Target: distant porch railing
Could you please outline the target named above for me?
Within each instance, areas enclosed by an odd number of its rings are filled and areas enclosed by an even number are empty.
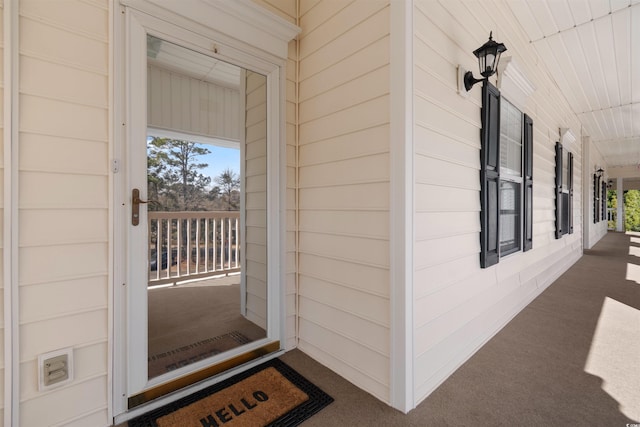
[[[617,226],[617,208],[614,208],[608,207],[607,210],[608,230],[616,230]]]
[[[149,240],[149,286],[225,274],[240,272],[240,239],[239,212],[219,211],[185,212],[164,212],[148,211]]]

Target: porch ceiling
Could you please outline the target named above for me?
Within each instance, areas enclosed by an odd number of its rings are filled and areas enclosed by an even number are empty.
[[[530,41],[581,122],[585,130],[603,156],[608,167],[640,165],[640,0],[508,0],[509,6],[526,33]]]
[[[153,36],[149,36],[147,40],[147,51],[149,63],[155,64],[159,67],[207,82],[236,89],[239,87],[240,79],[240,67],[225,62],[185,48],[163,40]]]

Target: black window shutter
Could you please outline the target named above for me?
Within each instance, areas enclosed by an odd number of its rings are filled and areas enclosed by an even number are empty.
[[[562,237],[562,190],[562,164],[563,148],[561,142],[556,142],[556,146],[555,149],[556,153],[555,182],[555,188],[556,210],[555,218],[556,222],[555,238],[558,239]]]
[[[568,166],[569,170],[568,177],[569,183],[568,181],[569,195],[568,213],[569,233],[572,234],[573,232],[573,192],[574,194],[573,185],[573,154],[569,151],[569,164]]]
[[[607,201],[607,189],[606,184],[603,180],[602,185],[601,208],[601,220],[606,220],[607,216],[607,205],[606,207]]]
[[[598,196],[599,188],[598,183],[598,178],[597,174],[593,174],[593,184],[594,188],[593,195],[593,222],[594,224],[598,222]]]
[[[523,252],[532,249],[533,217],[533,131],[533,121],[526,113],[524,116],[524,132],[523,136],[524,154],[524,226],[523,224],[524,232]]]
[[[481,169],[480,173],[481,185],[481,210],[480,214],[481,228],[480,238],[481,242],[480,264],[483,269],[499,262],[499,219],[500,215],[499,184],[500,172],[499,168],[500,150],[499,144],[500,126],[500,93],[497,88],[488,82],[484,82],[482,92],[482,108],[481,117],[482,121],[481,138]]]

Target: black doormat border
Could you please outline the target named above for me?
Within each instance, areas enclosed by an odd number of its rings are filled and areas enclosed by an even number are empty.
[[[308,395],[309,399],[282,416],[265,427],[294,427],[300,424],[334,401],[334,399],[279,359],[273,359],[264,363],[204,389],[135,418],[129,421],[129,427],[157,427],[156,419],[168,414],[239,382],[268,367],[273,367],[292,383]]]

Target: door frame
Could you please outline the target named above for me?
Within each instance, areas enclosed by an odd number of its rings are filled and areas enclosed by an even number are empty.
[[[129,323],[143,320],[146,324],[146,310],[133,310],[129,273],[131,264],[135,262],[128,249],[131,200],[130,189],[132,176],[129,169],[133,163],[128,143],[144,132],[146,141],[146,98],[134,95],[141,86],[146,94],[146,81],[132,81],[132,69],[139,72],[142,63],[146,80],[146,33],[150,32],[165,39],[263,74],[267,76],[267,99],[269,111],[267,126],[267,189],[268,193],[267,208],[268,321],[267,334],[271,341],[279,339],[279,350],[265,357],[275,357],[282,353],[284,339],[286,335],[284,302],[285,286],[285,201],[286,191],[285,122],[285,71],[288,43],[299,31],[297,27],[265,10],[249,0],[219,3],[209,2],[187,3],[158,0],[121,0],[120,4],[113,8],[112,25],[112,84],[113,92],[112,135],[112,228],[111,263],[113,274],[110,340],[111,346],[111,413],[115,423],[122,422],[226,378],[265,360],[263,357],[130,410],[127,400],[133,393],[157,385],[153,380],[141,383],[129,361],[131,346],[137,345],[130,335]],[[136,129],[135,123],[145,123]],[[145,187],[141,197],[147,196]]]

